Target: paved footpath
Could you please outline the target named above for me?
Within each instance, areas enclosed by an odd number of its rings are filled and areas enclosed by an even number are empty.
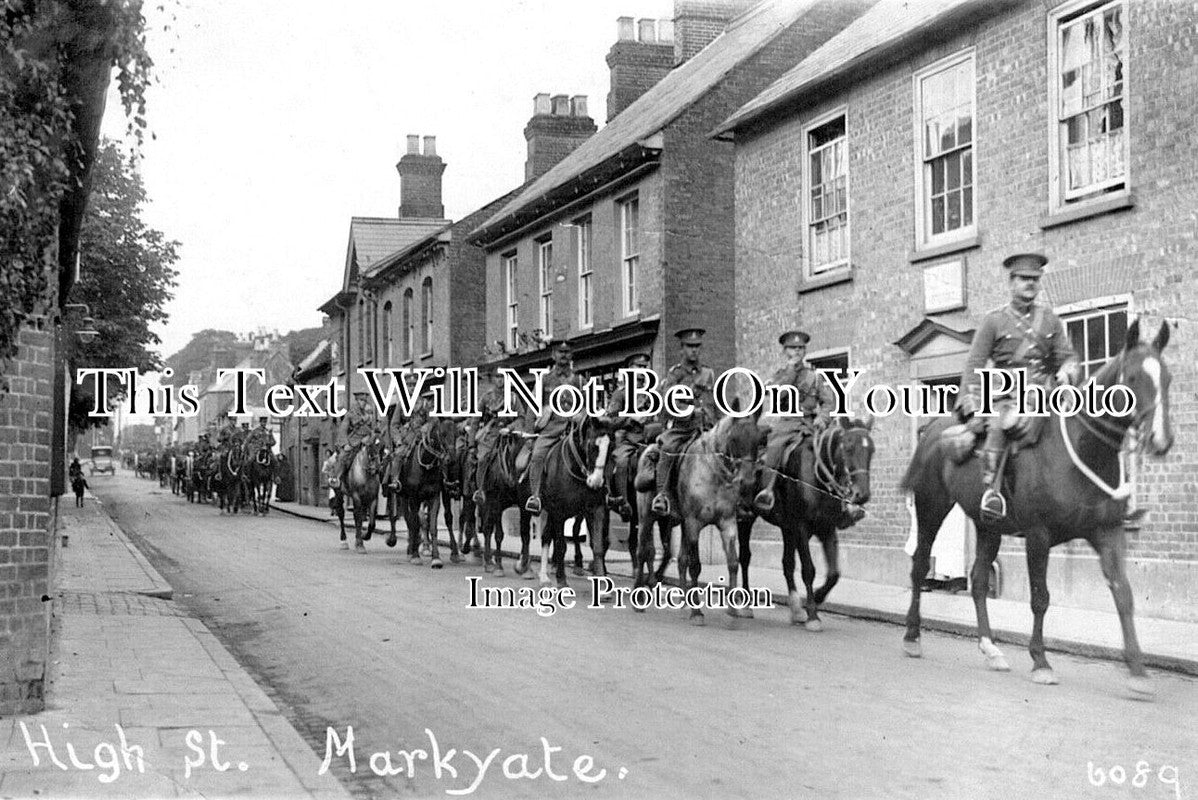
[[[1053,605],[1046,618],[1045,644],[1048,649],[1088,657],[1122,661],[1122,632],[1112,601],[1110,612]],[[1198,676],[1198,624],[1138,615],[1135,619],[1137,634],[1148,667]],[[820,607],[821,612],[904,625],[911,594],[907,587],[879,584],[842,577],[831,594],[831,599]],[[921,601],[923,628],[976,637],[976,614],[970,593],[924,592]],[[1013,665],[1019,647],[1019,658],[1025,658],[1033,618],[1027,602],[991,598],[987,605],[995,640],[1013,644],[1006,654]],[[781,542],[754,540],[750,584],[768,588],[778,605],[788,605],[786,581],[780,566]],[[704,580],[718,581],[726,575],[725,558],[718,534],[710,528],[704,532],[700,545]],[[286,513],[336,525],[327,508],[276,501],[273,506]],[[632,573],[630,553],[612,548],[607,555],[608,569],[614,576],[630,577]],[[504,530],[514,530],[515,510],[508,510]],[[539,542],[533,541],[530,550],[534,562],[540,563]],[[504,542],[504,558],[513,558],[511,536]],[[678,530],[674,531],[673,552],[677,551]],[[590,550],[583,546],[584,557],[589,564]],[[443,525],[440,540],[448,544]],[[895,631],[896,649],[902,633]],[[572,558],[572,545],[567,553],[567,564]],[[673,565],[667,575],[677,575]],[[351,523],[348,537],[354,537]],[[821,556],[816,557],[821,570]]]
[[[63,496],[60,530],[67,546],[60,548],[47,710],[35,715],[0,720],[0,798],[145,798],[230,796],[340,798],[350,796],[332,775],[319,775],[320,761],[275,705],[199,620],[193,619],[171,600],[171,587],[138,552],[89,493],[84,508],[75,508],[72,497]]]

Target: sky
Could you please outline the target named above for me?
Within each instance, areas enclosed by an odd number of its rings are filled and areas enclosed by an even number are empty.
[[[401,189],[394,166],[405,149],[407,134],[433,135],[445,163],[443,198],[447,218],[458,219],[522,183],[526,148],[523,132],[537,93],[587,95],[590,115],[603,126],[610,78],[605,56],[616,39],[617,17],[671,18],[673,0],[450,0],[443,2],[348,0],[334,4],[293,0],[168,0],[162,12],[156,0],[146,0],[148,48],[155,62],[154,84],[147,94],[148,132],[141,150],[140,168],[150,200],[142,216],[148,224],[181,243],[178,282],[167,325],[157,327],[163,358],[184,347],[195,332],[211,327],[247,333],[260,327],[281,332],[320,325],[319,306],[340,288],[351,216],[397,217]],[[123,139],[127,121],[114,91],[109,100],[103,130],[112,138]]]

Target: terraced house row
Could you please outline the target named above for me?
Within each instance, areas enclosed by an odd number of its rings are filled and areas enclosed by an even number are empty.
[[[583,96],[537,94],[527,128],[526,182],[455,224],[441,217],[440,162],[433,142],[412,137],[399,169],[403,202],[397,219],[354,219],[340,288],[321,309],[330,317],[330,340],[306,365],[303,383],[323,375],[352,384],[357,366],[499,365],[525,369],[550,363],[546,339],[569,339],[580,372],[607,377],[633,352],[649,352],[658,371],[677,361],[673,330],[706,328],[705,360],[717,370],[740,364],[768,374],[778,365],[778,332],[797,327],[813,333],[808,359],[817,365],[865,370],[857,386],[956,383],[980,317],[1008,299],[1000,261],[1013,252],[1040,250],[1050,258],[1042,295],[1061,315],[1088,372],[1117,352],[1131,318],[1176,325],[1169,351],[1176,446],[1163,462],[1127,457],[1135,480],[1133,506],[1150,512],[1132,530],[1133,583],[1140,611],[1179,618],[1197,617],[1198,512],[1184,502],[1198,487],[1198,400],[1192,306],[1198,180],[1191,117],[1198,80],[1198,5],[1171,0],[1051,1],[911,0],[677,0],[673,20],[620,19],[607,61],[612,76],[605,125],[594,124]],[[912,512],[897,487],[921,420],[898,414],[878,420],[873,498],[866,519],[842,535],[847,575],[905,586]],[[1053,561],[1054,602],[1109,609],[1109,595],[1091,555],[1078,548]],[[332,432],[308,423],[285,438],[303,498],[320,503],[319,457]],[[953,514],[941,534],[933,570],[941,579],[965,576],[972,553],[970,522]],[[1026,593],[1021,548],[1010,541],[1000,557],[1002,594]]]

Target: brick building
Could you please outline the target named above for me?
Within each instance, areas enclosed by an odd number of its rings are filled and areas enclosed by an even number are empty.
[[[732,146],[707,137],[716,125],[861,12],[869,2],[805,2],[801,0],[690,2],[678,1],[674,20],[618,20],[618,39],[607,56],[612,82],[608,100],[609,124],[523,190],[472,236],[487,251],[487,341],[501,349],[492,362],[519,369],[548,364],[549,356],[542,344],[547,337],[572,340],[576,368],[588,375],[610,376],[632,352],[650,352],[658,369],[676,357],[673,330],[697,325],[708,329],[705,359],[715,367],[731,367],[734,359]]]
[[[1130,319],[1140,317],[1153,333],[1163,318],[1176,326],[1166,357],[1173,374],[1171,400],[1176,444],[1163,462],[1129,456],[1135,481],[1133,504],[1150,512],[1128,538],[1137,608],[1151,614],[1198,619],[1198,512],[1187,500],[1198,487],[1198,344],[1190,319],[1198,281],[1190,267],[1197,255],[1194,208],[1198,208],[1198,155],[1189,106],[1175,101],[1198,92],[1198,65],[1192,52],[1195,6],[1160,0],[1070,0],[1066,2],[963,2],[959,0],[884,0],[721,124],[716,135],[736,140],[736,347],[740,363],[763,371],[778,361],[777,332],[797,325],[813,333],[812,352],[866,371],[855,388],[958,381],[977,320],[1010,299],[1000,261],[1012,252],[1042,251],[1051,259],[1040,296],[1061,315],[1088,371],[1117,352]],[[907,585],[910,512],[897,486],[913,449],[916,420],[900,413],[879,420],[870,516],[843,535],[846,575]],[[1060,547],[1049,563],[1054,602],[1110,609],[1109,593],[1087,545]],[[959,518],[942,529],[937,572],[964,574],[972,557],[971,527]],[[1003,596],[1027,597],[1021,542],[1009,540],[1000,555]]]

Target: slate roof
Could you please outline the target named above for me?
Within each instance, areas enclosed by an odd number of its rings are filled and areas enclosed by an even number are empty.
[[[523,190],[517,197],[484,223],[475,234],[516,213],[548,193],[631,146],[651,137],[673,121],[720,82],[729,72],[758,51],[815,5],[815,0],[766,0],[729,22],[725,31],[692,58],[677,67],[546,173]]]
[[[405,249],[418,241],[450,224],[450,220],[426,218],[396,218],[352,217],[347,256],[347,275],[350,259],[356,250],[357,266],[363,275],[369,273],[375,264],[387,256]]]
[[[802,95],[819,84],[862,67],[878,65],[886,55],[906,42],[956,23],[968,22],[984,11],[986,16],[1018,5],[1021,0],[882,0],[829,40],[738,110],[715,130],[715,135],[722,135]]]

